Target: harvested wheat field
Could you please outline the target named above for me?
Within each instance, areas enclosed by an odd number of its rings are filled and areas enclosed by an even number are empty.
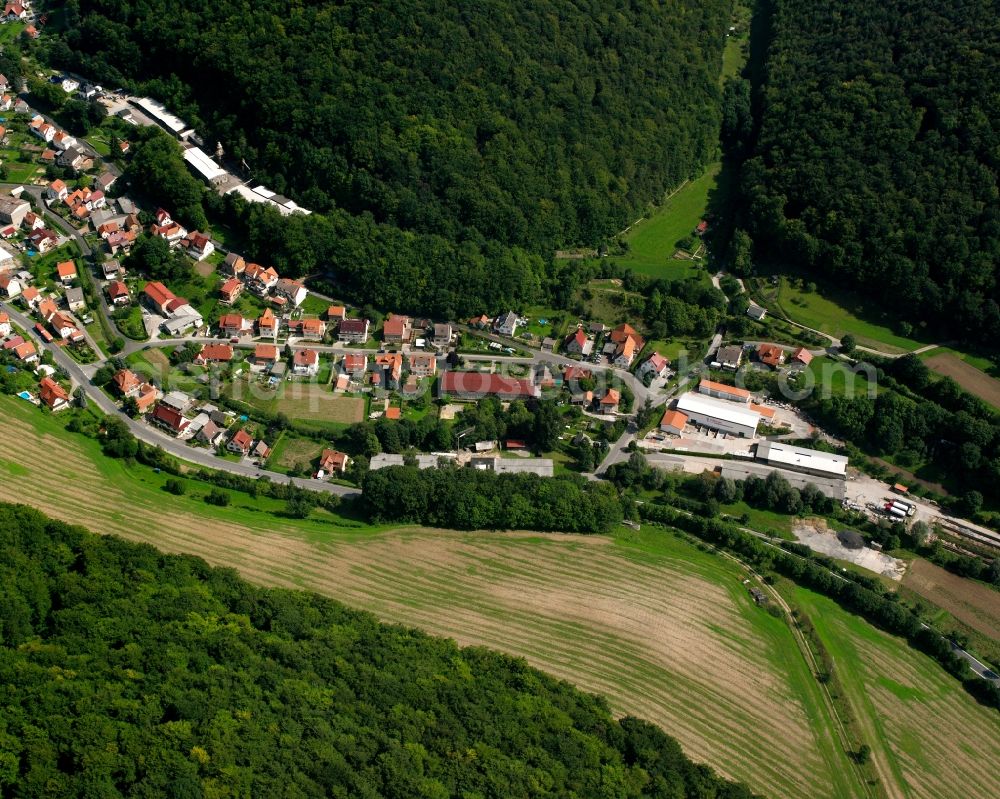
[[[925,364],[935,372],[953,379],[963,388],[996,408],[1000,408],[1000,381],[990,376],[981,370],[967,363],[951,353],[944,353],[925,358]]]
[[[961,686],[931,659],[905,645],[900,640],[879,631],[857,617],[844,613],[833,601],[803,589],[795,589],[795,601],[806,610],[835,662],[838,674],[875,757],[882,757],[894,779],[889,795],[928,799],[1000,796],[1000,713],[977,704]]]
[[[865,796],[835,741],[824,704],[785,624],[753,605],[746,593],[739,567],[661,531],[625,532],[615,538],[378,529],[318,510],[305,522],[292,522],[279,515],[284,503],[234,493],[232,506],[222,509],[204,504],[205,485],[188,480],[188,494],[177,498],[161,490],[166,476],[103,458],[93,441],[61,431],[62,421],[14,399],[0,398],[0,430],[6,440],[20,441],[15,460],[0,461],[0,499],[30,503],[59,518],[155,545],[164,551],[193,553],[264,584],[313,589],[395,622],[522,656],[534,665],[607,697],[614,711],[644,716],[677,737],[688,753],[771,797],[832,797]],[[954,682],[951,712],[956,721],[967,720],[971,748],[983,726],[975,706]],[[929,673],[919,678],[951,685],[934,663],[923,658]],[[937,770],[949,770],[935,749],[923,753]],[[956,787],[977,785],[972,778],[955,777]],[[912,657],[901,642],[890,639],[893,646]],[[996,770],[1000,757],[982,761]]]
[[[1000,640],[1000,592],[980,583],[960,577],[922,558],[916,558],[902,584],[974,629],[996,640]]]

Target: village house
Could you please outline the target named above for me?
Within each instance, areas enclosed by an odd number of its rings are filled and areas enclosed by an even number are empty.
[[[276,346],[267,344],[257,344],[254,351],[254,363],[257,367],[264,368],[271,368],[278,362],[278,351]]]
[[[377,368],[381,370],[382,379],[381,382],[381,387],[390,390],[398,390],[402,373],[403,356],[398,353],[385,353],[377,355],[374,360]]]
[[[433,330],[432,344],[438,348],[445,348],[449,347],[454,336],[454,332],[451,324],[445,323],[434,323]]]
[[[753,319],[759,321],[763,320],[766,316],[767,312],[765,308],[755,304],[750,304],[747,309],[747,315]]]
[[[318,469],[317,478],[322,473],[330,474],[335,472],[343,474],[350,462],[349,456],[345,453],[330,449],[324,449],[321,454]]]
[[[140,387],[137,394],[134,395],[137,411],[141,414],[145,414],[149,409],[157,400],[159,396],[158,390],[151,384],[147,382],[143,382]]]
[[[249,455],[253,444],[253,439],[247,431],[241,428],[229,440],[226,445],[227,450],[233,453],[245,456]]]
[[[779,345],[765,343],[758,346],[756,351],[759,361],[773,368],[778,368],[784,361],[786,356],[784,351]]]
[[[301,349],[294,352],[292,359],[292,368],[293,374],[303,376],[315,376],[319,370],[319,354],[316,350],[310,349]]]
[[[116,259],[110,259],[103,262],[101,266],[105,280],[117,279],[124,275],[124,270],[120,262]]]
[[[663,432],[674,435],[681,436],[688,420],[687,415],[680,411],[674,410],[669,410],[664,413],[658,428]]]
[[[60,179],[55,179],[46,187],[46,195],[49,199],[58,201],[65,200],[69,193],[65,182]]]
[[[42,402],[53,411],[56,412],[69,407],[70,399],[68,394],[65,389],[50,377],[46,376],[40,381],[39,388],[39,397]]]
[[[74,339],[74,337],[80,335],[75,320],[67,314],[57,310],[48,320],[50,326],[54,333],[64,340],[69,339]]]
[[[37,288],[29,286],[23,289],[20,296],[26,307],[30,310],[36,310],[40,301],[41,297],[40,293]]]
[[[367,370],[368,356],[363,353],[351,353],[344,356],[342,363],[342,368],[344,373],[351,376],[356,379],[360,379]]]
[[[273,267],[266,268],[256,263],[246,263],[243,274],[249,288],[256,293],[262,296],[267,294],[277,283],[280,278]]]
[[[29,25],[23,30],[23,34],[26,38],[33,39],[37,39],[40,35],[38,29],[33,25]]]
[[[223,276],[232,277],[239,277],[243,274],[246,264],[242,256],[230,251],[226,256],[219,270]]]
[[[615,366],[619,368],[626,369],[630,368],[635,358],[641,349],[641,340],[633,336],[629,335],[620,342],[615,351],[612,359]]]
[[[383,341],[388,344],[391,343],[408,343],[412,334],[412,320],[407,316],[394,314],[390,314],[383,324]]]
[[[9,298],[15,297],[21,293],[23,288],[19,279],[12,273],[7,272],[5,273],[0,273],[0,295]]]
[[[52,299],[48,298],[44,298],[39,301],[37,309],[40,317],[47,322],[58,311],[58,307]]]
[[[77,270],[75,262],[71,260],[58,263],[57,266],[57,274],[60,281],[65,285],[73,282],[77,277]]]
[[[111,255],[116,255],[120,252],[128,253],[136,240],[136,234],[131,231],[123,231],[110,234],[105,240],[108,250]]]
[[[71,135],[64,131],[57,131],[51,139],[52,146],[59,151],[63,151],[75,146],[77,144],[77,140]]]
[[[104,240],[106,240],[112,235],[120,232],[120,225],[116,222],[105,222],[97,225],[96,230],[97,234]],[[91,222],[94,223],[96,218],[92,217]]]
[[[169,306],[178,299],[162,282],[156,281],[151,281],[146,284],[143,290],[143,297],[152,310],[157,313],[165,316],[169,314]]]
[[[479,329],[487,329],[492,323],[492,319],[483,313],[481,316],[471,318],[468,322],[469,326]]]
[[[237,313],[231,313],[220,316],[218,324],[219,335],[225,337],[237,337],[241,335],[244,329],[245,322],[242,316]]]
[[[270,308],[266,308],[258,319],[257,322],[258,336],[270,338],[274,338],[277,331],[277,321],[275,316]]]
[[[131,370],[126,368],[118,371],[112,376],[112,384],[119,395],[125,398],[136,396],[139,392],[142,382],[136,374]]]
[[[43,228],[45,227],[44,219],[39,215],[30,210],[24,217],[22,224],[28,232]]]
[[[26,20],[28,17],[27,5],[23,2],[8,2],[5,7],[4,18],[8,21]],[[3,81],[6,82],[6,77]]]
[[[414,353],[409,356],[409,369],[412,374],[421,377],[432,376],[436,374],[437,368],[437,358],[433,354],[421,353]]]
[[[599,405],[601,412],[607,414],[617,414],[621,398],[620,391],[612,388],[607,390],[600,400]]]
[[[655,351],[641,364],[638,370],[638,375],[641,377],[650,374],[657,378],[661,378],[667,375],[669,368],[669,360]]]
[[[227,344],[205,344],[194,360],[195,364],[203,365],[211,363],[228,363],[233,359],[234,351],[232,347]]]
[[[186,241],[186,250],[189,256],[199,261],[208,258],[215,250],[215,246],[210,237],[205,234],[195,231],[187,236]]]
[[[165,428],[176,435],[183,433],[189,425],[189,421],[185,419],[180,410],[161,400],[155,407],[151,417],[153,422]]]
[[[340,322],[346,318],[346,307],[341,305],[332,305],[328,307],[326,314],[327,321],[334,322]]]
[[[24,363],[34,363],[38,361],[38,355],[33,342],[22,341],[11,348],[16,357]]]
[[[43,228],[35,230],[28,235],[26,239],[30,246],[40,254],[44,254],[50,251],[56,247],[58,243],[58,237],[54,232]]]
[[[810,364],[814,357],[810,351],[803,347],[801,347],[795,351],[792,356],[792,361],[803,366],[807,366]]]
[[[110,190],[113,185],[117,182],[117,176],[116,176],[110,172],[104,172],[94,181],[101,191],[106,192]]]
[[[168,225],[152,225],[150,229],[150,233],[166,240],[171,247],[177,246],[187,236],[187,232],[180,224],[171,221]]]
[[[12,329],[10,319],[8,314],[0,312],[0,337],[6,337],[11,335]]]
[[[45,121],[43,117],[36,115],[29,123],[29,130],[35,135],[47,143],[51,142],[55,136],[57,131],[55,127]]]
[[[738,345],[727,345],[718,349],[715,360],[723,369],[727,369],[733,371],[737,371],[742,363],[744,353],[742,347]]]
[[[563,349],[567,354],[583,356],[589,355],[592,350],[593,343],[588,337],[582,328],[578,328],[565,339]]]
[[[260,462],[265,460],[271,455],[271,448],[265,443],[263,439],[260,439],[255,442],[250,454]]]
[[[308,296],[308,292],[303,283],[287,278],[280,278],[274,285],[274,293],[278,296],[285,298],[293,307],[297,307],[302,304]]]
[[[370,324],[369,320],[365,319],[345,319],[339,324],[337,336],[339,341],[351,343],[366,343],[368,339]]]
[[[220,295],[220,302],[225,305],[232,305],[239,297],[242,293],[243,289],[243,283],[239,280],[235,278],[229,278],[223,282],[219,289]]]
[[[449,370],[442,373],[439,386],[441,395],[464,401],[476,401],[488,395],[503,400],[520,400],[537,399],[540,395],[540,389],[529,380],[512,378],[497,374],[473,371],[466,372]]]
[[[502,336],[510,337],[514,337],[519,321],[519,317],[512,311],[510,311],[500,316],[495,320],[493,328],[495,333]]]
[[[320,340],[323,338],[325,327],[324,323],[320,320],[316,318],[305,318],[303,319],[290,321],[288,326],[289,330],[289,335],[305,339]]]
[[[64,150],[57,155],[56,160],[57,165],[70,168],[78,172],[84,172],[90,170],[93,166],[94,160],[83,151],[77,147],[71,147]]]
[[[195,438],[199,441],[213,447],[218,447],[222,442],[225,435],[225,431],[213,421],[209,420],[198,431]]]
[[[66,290],[65,295],[67,306],[70,311],[78,311],[86,308],[86,302],[83,289],[79,287],[71,287]]]

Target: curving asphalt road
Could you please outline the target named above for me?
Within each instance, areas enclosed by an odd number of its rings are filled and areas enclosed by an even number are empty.
[[[45,344],[33,330],[34,321],[19,311],[1,302],[0,307],[7,312],[12,319],[35,338],[36,347],[51,351],[56,363],[68,373],[75,384],[83,388],[89,400],[107,414],[115,414],[125,421],[133,435],[147,443],[160,447],[172,456],[200,467],[229,472],[247,477],[267,477],[274,483],[289,483],[306,489],[346,496],[360,496],[360,490],[332,483],[292,477],[279,473],[234,462],[221,460],[208,452],[192,448],[152,427],[132,419],[121,412],[113,401],[99,388],[91,382],[90,375],[59,346]]]

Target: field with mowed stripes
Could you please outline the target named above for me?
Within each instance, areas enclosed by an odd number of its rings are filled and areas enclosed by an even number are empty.
[[[61,430],[67,419],[45,415],[22,401],[0,396],[0,437],[10,445],[0,460],[0,499],[33,504],[53,516],[176,552],[197,554],[214,564],[232,566],[259,583],[311,589],[372,612],[385,620],[410,625],[469,644],[484,645],[520,656],[548,672],[607,697],[614,711],[647,717],[678,739],[688,754],[772,797],[865,797],[837,743],[822,697],[785,623],[756,607],[745,592],[740,567],[663,531],[622,532],[613,537],[448,532],[439,530],[378,528],[321,510],[302,522],[284,517],[282,502],[234,493],[228,509],[204,504],[208,485],[186,480],[187,493],[179,498],[162,491],[166,476],[102,457],[96,442]],[[889,637],[878,655],[914,672],[915,688],[934,694],[949,687],[948,718],[967,727],[967,750],[979,756],[978,770],[998,771],[1000,754],[979,740],[989,719],[934,663]],[[952,780],[936,796],[975,796],[990,777],[960,768],[962,732],[952,732],[951,751],[921,747],[928,775],[947,773]],[[905,739],[921,738],[934,724],[899,698],[885,721]],[[852,619],[833,606],[828,615],[846,627]]]
[[[974,702],[958,683],[932,660],[854,616],[845,613],[830,599],[797,587],[793,600],[809,614],[823,643],[833,656],[836,670],[875,757],[882,757],[891,774],[889,795],[919,799],[1000,796],[1000,714]]]

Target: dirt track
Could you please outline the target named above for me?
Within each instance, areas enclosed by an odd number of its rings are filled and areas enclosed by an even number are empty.
[[[1000,592],[970,580],[955,575],[922,558],[917,558],[911,565],[910,570],[903,582],[904,586],[919,594],[976,630],[1000,641]]]
[[[995,379],[979,369],[965,362],[951,353],[942,353],[925,359],[925,363],[929,368],[938,373],[953,379],[963,388],[995,407],[1000,409],[1000,380]]]

